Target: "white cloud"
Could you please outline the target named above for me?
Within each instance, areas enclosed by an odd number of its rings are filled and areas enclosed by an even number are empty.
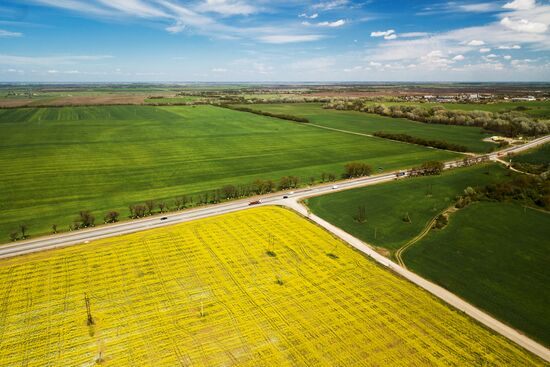
[[[213,12],[218,13],[224,15],[248,15],[257,12],[258,10],[257,8],[247,3],[242,1],[228,0],[206,0],[197,7],[196,9],[201,12]]]
[[[97,1],[106,7],[112,8],[127,14],[145,18],[156,17],[165,17],[168,15],[163,11],[156,7],[149,5],[139,0],[99,0]]]
[[[444,67],[452,63],[453,63],[453,61],[446,58],[441,50],[434,50],[425,55],[421,57],[422,62],[427,66],[433,66]]]
[[[378,67],[382,66],[382,64],[378,62],[374,62],[372,61],[368,63],[370,64],[369,65],[373,67]]]
[[[359,66],[355,66],[351,68],[347,68],[343,69],[345,71],[343,72],[350,73],[357,72],[365,70],[372,70],[368,67]]]
[[[290,64],[291,69],[299,70],[314,71],[320,71],[325,70],[330,67],[334,65],[335,63],[334,59],[326,57],[321,57],[319,58],[315,58],[304,60],[294,62]]]
[[[505,4],[503,7],[504,9],[521,10],[530,10],[536,7],[536,1],[534,0],[515,0]]]
[[[518,32],[533,33],[543,33],[548,30],[548,26],[544,23],[532,22],[522,18],[523,19],[514,20],[509,17],[504,17],[501,21],[502,25],[508,28]]]
[[[87,55],[65,56],[54,56],[36,57],[20,56],[0,54],[0,64],[9,65],[48,65],[71,64],[82,62],[96,61],[108,59],[112,58],[114,56],[106,55]]]
[[[484,57],[487,57],[485,58],[491,59],[498,58],[499,56],[495,54],[490,54]]]
[[[395,34],[395,30],[394,29],[390,29],[386,31],[379,31],[371,32],[370,36],[373,37],[387,37],[393,35],[391,34]]]
[[[13,32],[5,30],[0,29],[0,38],[10,38],[21,37],[23,34],[19,32]]]
[[[497,5],[493,3],[474,3],[470,4],[466,4],[456,5],[457,10],[465,12],[481,13],[494,11],[498,9]]]
[[[310,35],[268,35],[259,37],[258,40],[265,43],[278,44],[294,43],[303,42],[307,42],[316,41],[325,37],[321,35],[312,34]]]
[[[467,43],[467,45],[472,46],[480,46],[485,45],[485,42],[482,40],[476,40],[474,39]]]
[[[457,61],[462,61],[466,58],[462,55],[460,54],[455,56],[454,56],[452,60]]]
[[[429,33],[425,32],[407,32],[405,33],[400,33],[399,36],[401,38],[410,38],[425,37],[429,35]]]
[[[513,59],[512,58],[512,56],[508,55],[503,56],[503,58],[507,60]]]
[[[214,68],[210,71],[217,73],[226,73],[228,70],[224,68]]]
[[[331,1],[324,1],[314,5],[313,6],[314,9],[322,10],[326,11],[327,10],[331,10],[339,8],[346,6],[349,2],[349,0],[333,0]]]
[[[307,13],[303,13],[298,16],[298,17],[303,18],[312,19],[316,19],[318,17],[318,13],[314,13],[310,15],[305,14]]]
[[[384,39],[388,40],[392,40],[397,38],[397,35],[395,34],[389,34],[391,35],[384,36]]]
[[[326,27],[340,27],[346,24],[346,21],[342,19],[339,20],[331,22],[326,21],[317,23],[317,26]]]
[[[513,50],[521,49],[521,46],[519,45],[510,45],[512,46],[502,45],[504,46],[499,46],[498,49],[503,50],[510,50],[515,49]]]
[[[480,48],[479,51],[481,53],[487,53],[491,51],[491,48]]]

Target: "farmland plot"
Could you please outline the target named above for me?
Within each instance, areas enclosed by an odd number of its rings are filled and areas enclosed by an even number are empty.
[[[52,366],[94,365],[99,359],[104,366],[144,366],[205,365],[277,366],[304,365],[325,366],[398,365],[543,365],[541,361],[437,300],[429,294],[375,264],[313,224],[289,211],[273,207],[255,209],[144,232],[96,241],[88,244],[0,261],[0,365]],[[92,325],[88,325],[85,297],[89,297]]]

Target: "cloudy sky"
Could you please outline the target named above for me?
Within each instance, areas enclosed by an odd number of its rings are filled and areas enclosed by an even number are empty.
[[[417,0],[316,0],[44,0],[1,0],[0,5],[0,82],[19,81],[59,82],[70,81],[417,81],[550,81],[550,0],[437,1]]]

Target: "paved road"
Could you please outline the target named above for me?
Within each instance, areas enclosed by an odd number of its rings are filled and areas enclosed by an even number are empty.
[[[306,208],[299,204],[300,200],[310,197],[394,180],[397,172],[391,172],[383,174],[297,190],[284,200],[281,193],[260,196],[263,205],[282,205],[293,209],[301,213],[369,256],[376,261],[390,268],[397,273],[423,288],[492,329],[550,362],[550,351],[546,348],[495,319],[451,293],[436,285],[401,267],[374,251],[363,242],[320,218],[307,212]],[[230,202],[189,210],[183,212],[167,214],[165,221],[158,216],[127,222],[23,241],[1,246],[0,251],[0,258],[7,258],[30,253],[84,243],[94,240],[146,230],[237,211],[250,208],[249,202],[255,198]],[[532,141],[521,146],[507,148],[503,150],[489,154],[490,159],[495,160],[507,153],[516,153],[550,141],[550,135]],[[461,160],[446,163],[446,168],[455,167]]]

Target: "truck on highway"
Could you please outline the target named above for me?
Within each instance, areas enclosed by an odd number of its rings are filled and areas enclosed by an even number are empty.
[[[262,201],[260,198],[259,200],[253,201],[248,204],[250,205],[257,205],[262,203]]]

